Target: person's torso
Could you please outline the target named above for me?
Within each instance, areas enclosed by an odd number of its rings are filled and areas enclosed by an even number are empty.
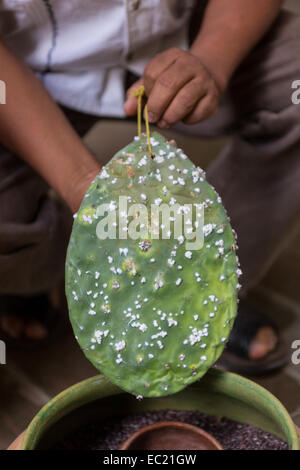
[[[86,89],[86,100],[98,98],[98,105],[109,100],[103,95],[109,90],[109,94],[116,92],[118,100],[120,96],[120,82],[126,69],[141,75],[146,64],[155,54],[173,46],[185,47],[186,26],[195,0],[39,0],[0,0],[0,32],[1,36],[14,53],[26,62],[32,69],[43,77],[46,85],[55,98],[67,104],[76,101],[76,95]],[[89,104],[89,111],[102,114],[99,106],[93,110]],[[110,78],[112,89],[106,84]]]

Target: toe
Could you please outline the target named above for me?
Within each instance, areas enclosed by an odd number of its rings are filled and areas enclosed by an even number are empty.
[[[23,330],[24,326],[24,319],[21,317],[14,315],[7,315],[3,314],[0,318],[0,326],[3,332],[8,336],[14,339],[19,339],[22,335]]]
[[[42,340],[46,338],[48,334],[48,332],[44,325],[43,325],[37,321],[33,320],[27,324],[25,325],[24,332],[25,336],[29,339],[36,340]]]

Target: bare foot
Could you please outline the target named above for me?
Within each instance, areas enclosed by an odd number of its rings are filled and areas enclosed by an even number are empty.
[[[257,333],[254,337],[251,343],[249,350],[249,358],[253,360],[257,360],[261,359],[266,356],[275,349],[277,344],[278,340],[276,333],[272,327],[267,326],[259,329]]]

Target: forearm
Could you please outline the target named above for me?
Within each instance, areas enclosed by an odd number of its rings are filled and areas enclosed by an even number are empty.
[[[99,166],[70,125],[59,108],[49,95],[43,86],[28,67],[13,56],[7,48],[0,42],[1,79],[5,81],[7,90],[6,104],[0,106],[0,141],[26,161],[31,166],[62,196],[73,211],[77,210],[89,182],[99,172]]]
[[[210,0],[203,21],[200,31],[191,48],[191,52],[198,57],[212,74],[216,80],[221,90],[224,91],[231,77],[236,69],[254,46],[263,36],[277,16],[280,10],[283,0],[261,0],[257,1],[249,0]]]

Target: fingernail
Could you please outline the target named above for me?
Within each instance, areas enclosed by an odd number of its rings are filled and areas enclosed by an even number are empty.
[[[168,128],[170,127],[169,123],[168,123],[164,120],[160,121],[159,120],[158,126],[162,128]]]
[[[155,114],[151,113],[153,112],[148,112],[148,116],[149,122],[153,123],[153,121],[154,123],[156,119]]]

